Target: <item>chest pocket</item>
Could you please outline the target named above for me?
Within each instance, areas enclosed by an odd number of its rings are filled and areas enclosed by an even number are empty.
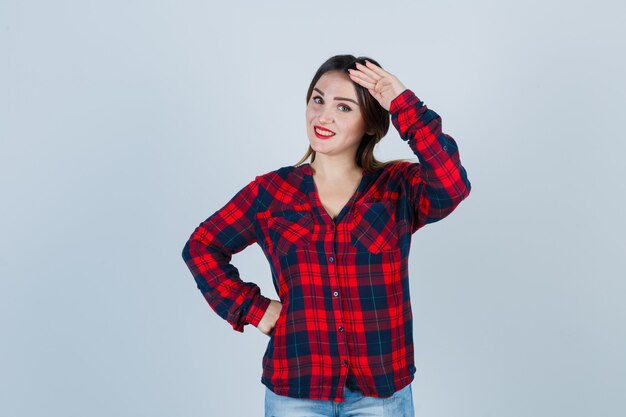
[[[285,254],[309,244],[311,241],[313,225],[313,217],[310,210],[286,210],[278,212],[274,212],[267,218],[267,222],[270,241],[278,253]]]
[[[387,251],[392,251],[398,249],[398,237],[394,212],[395,208],[393,201],[377,201],[357,204],[354,216],[355,223],[351,232],[351,237],[352,243],[355,247],[366,250],[372,253],[377,254]]]

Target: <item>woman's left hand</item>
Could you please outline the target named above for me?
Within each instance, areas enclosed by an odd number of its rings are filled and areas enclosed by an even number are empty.
[[[380,104],[384,108],[389,111],[390,105],[393,100],[403,92],[406,88],[395,76],[389,73],[378,66],[366,60],[366,66],[356,63],[357,70],[349,69],[349,77],[355,82],[368,89],[370,93]]]

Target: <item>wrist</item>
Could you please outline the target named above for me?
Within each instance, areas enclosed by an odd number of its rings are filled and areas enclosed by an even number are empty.
[[[253,325],[257,328],[259,323],[267,311],[269,307],[272,300],[259,294],[252,302],[246,315],[246,322]]]
[[[413,93],[413,91],[407,88],[405,89],[391,101],[389,112],[397,112],[414,104],[414,102],[420,102],[419,98]]]

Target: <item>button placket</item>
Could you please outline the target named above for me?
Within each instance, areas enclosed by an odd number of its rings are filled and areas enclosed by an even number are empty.
[[[328,314],[328,324],[332,327],[334,325],[337,330],[337,349],[338,357],[332,360],[333,367],[337,367],[338,387],[337,395],[341,395],[342,388],[345,384],[349,373],[349,350],[347,344],[348,338],[345,329],[342,325],[344,321],[342,306],[342,297],[340,283],[339,267],[338,262],[342,260],[342,251],[337,252],[338,233],[341,239],[340,249],[345,249],[342,245],[350,244],[349,237],[352,222],[350,220],[355,202],[359,199],[368,183],[370,174],[363,170],[361,181],[349,200],[341,210],[335,219],[331,217],[321,203],[313,177],[312,168],[308,162],[303,168],[307,185],[307,192],[313,207],[313,211],[317,213],[317,223],[320,232],[325,234],[323,247],[325,252],[320,254],[320,261],[326,258],[325,266],[326,278],[324,284],[324,292],[326,296],[331,295],[331,302],[333,311]]]
[[[348,375],[348,353],[346,337],[340,337],[345,335],[345,330],[343,326],[343,317],[342,304],[339,295],[339,278],[337,268],[337,255],[335,252],[337,241],[337,236],[339,225],[331,224],[329,228],[333,239],[329,239],[329,243],[326,247],[329,252],[327,256],[328,263],[327,263],[329,282],[329,287],[335,289],[331,291],[334,314],[334,320],[338,335],[338,339],[344,339],[338,341],[338,349],[339,357],[342,361],[340,364],[340,380],[345,381]],[[339,385],[342,386],[346,383],[344,382]]]

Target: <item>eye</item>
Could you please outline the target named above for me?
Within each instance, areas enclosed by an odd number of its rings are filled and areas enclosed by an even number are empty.
[[[347,112],[351,111],[351,108],[348,106],[343,104],[339,104],[341,105],[338,105],[339,110],[343,112]]]
[[[318,104],[322,104],[323,103],[323,99],[319,96],[314,96],[312,99],[312,101]]]

